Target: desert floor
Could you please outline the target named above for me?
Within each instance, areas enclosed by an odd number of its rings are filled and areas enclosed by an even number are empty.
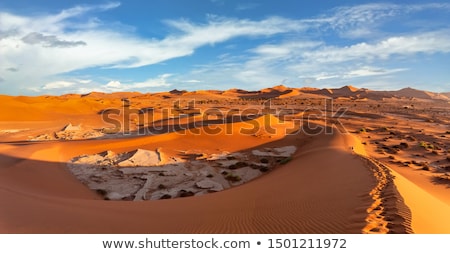
[[[353,88],[341,89],[339,96],[331,97],[324,93],[285,88],[281,86],[256,92],[247,92],[242,90],[185,92],[181,91],[153,94],[126,93],[25,97],[0,96],[3,105],[0,117],[0,233],[450,233],[450,103],[445,100],[392,96],[357,98]]]

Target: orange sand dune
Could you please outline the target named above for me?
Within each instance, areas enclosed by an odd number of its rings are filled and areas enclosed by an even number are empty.
[[[66,159],[74,154],[116,147],[139,147],[156,143],[164,147],[176,133],[166,135],[113,141],[109,140],[39,143],[24,146],[16,145],[1,145],[2,160],[7,162],[0,172],[0,199],[2,203],[0,232],[79,233],[360,233],[365,225],[366,209],[370,206],[371,200],[368,194],[375,184],[374,179],[362,160],[352,154],[350,147],[355,143],[344,134],[320,135],[311,139],[296,135],[268,143],[263,146],[275,146],[288,143],[298,145],[299,149],[291,162],[271,172],[244,185],[220,192],[203,196],[146,202],[107,201],[101,200],[74,179],[64,168]],[[209,142],[226,141],[220,135],[211,141],[193,136],[180,136],[180,142],[170,142],[173,148],[192,147],[188,144],[197,140],[205,140],[195,145],[199,148],[210,147]],[[234,136],[229,143],[220,144],[220,149],[239,150],[252,148],[244,142],[235,142],[243,137]],[[32,160],[8,156],[6,154],[19,154]]]
[[[394,171],[395,183],[400,192],[404,198],[405,203],[411,210],[411,218],[412,216],[411,226],[415,233],[424,234],[448,234],[450,231],[450,219],[448,215],[450,214],[450,205],[438,199],[425,190],[413,183]]]
[[[122,105],[119,97],[114,100],[85,97],[74,98],[62,96],[58,97],[54,96],[48,96],[30,97],[20,96],[16,97],[0,95],[0,99],[2,100],[2,112],[0,115],[0,121],[40,121],[65,119],[78,117],[81,115],[87,115],[96,116],[96,113],[106,108],[119,107]]]
[[[381,155],[371,148],[371,143],[376,137],[375,133],[344,134],[327,127],[333,134],[296,132],[301,126],[301,121],[283,121],[274,115],[261,113],[262,101],[273,97],[275,107],[285,108],[298,98],[341,97],[340,103],[350,107],[345,123],[361,125],[356,128],[367,127],[367,121],[384,123],[377,127],[396,125],[399,119],[379,117],[385,105],[391,113],[392,104],[374,100],[402,96],[388,91],[380,92],[350,87],[326,90],[289,88],[278,86],[260,91],[248,92],[243,90],[186,92],[181,91],[153,94],[125,93],[108,94],[94,93],[83,96],[76,95],[25,97],[0,96],[4,106],[0,116],[0,233],[7,233],[406,233],[450,233],[450,207],[445,190],[430,187],[433,183],[410,168],[399,169],[395,166],[384,164],[388,154]],[[124,201],[106,201],[98,194],[90,190],[68,171],[67,162],[74,157],[84,154],[95,154],[108,150],[119,153],[142,149],[161,151],[166,156],[180,157],[188,152],[196,154],[219,154],[223,152],[251,152],[251,150],[296,145],[297,151],[288,162],[242,185],[202,196],[138,202]],[[133,126],[137,130],[155,125],[164,127],[180,125],[187,129],[171,129],[146,136],[128,135],[109,135],[101,139],[79,140],[26,141],[41,134],[58,132],[69,123],[95,129],[112,127],[102,121],[99,113],[111,108],[121,109],[123,97],[130,97]],[[175,101],[182,100],[180,114],[189,114],[189,109],[184,112],[184,102],[195,98],[205,100],[202,105],[206,108],[241,110],[251,108],[256,110],[253,116],[233,122],[225,121],[219,116],[192,115],[182,118],[166,114],[163,110],[172,109]],[[416,136],[422,140],[438,134],[443,144],[437,144],[445,149],[448,138],[445,128],[445,118],[436,118]],[[324,127],[320,108],[314,120],[307,115],[317,112],[309,108],[313,103],[302,102],[288,118],[308,119],[310,124]],[[441,97],[406,89],[402,91],[419,96]],[[434,156],[431,152],[419,147],[419,155]],[[442,158],[449,150],[434,151]],[[145,115],[148,119],[143,123],[135,121]],[[191,124],[214,119],[219,120],[197,125]],[[396,128],[390,127],[392,131],[394,137]],[[138,109],[146,109],[139,115]],[[401,158],[402,150],[396,157]]]

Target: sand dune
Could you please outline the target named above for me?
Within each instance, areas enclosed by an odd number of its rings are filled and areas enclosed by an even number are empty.
[[[407,87],[409,88],[404,88],[397,91],[390,92],[393,94],[400,97],[418,98],[421,99],[432,99],[449,100],[450,98],[442,94],[434,93],[426,91],[423,91],[411,88]]]
[[[429,181],[428,176],[446,168],[448,152],[448,119],[445,114],[448,105],[442,97],[434,97],[415,103],[414,109],[404,109],[402,98],[415,91],[403,95],[346,87],[338,89],[302,89],[279,86],[252,92],[237,89],[226,91],[176,91],[153,94],[125,93],[27,97],[1,96],[7,108],[0,115],[0,233],[412,233],[450,233],[448,190]],[[69,161],[82,167],[90,163],[97,170],[115,170],[113,174],[103,173],[94,177],[94,182],[105,176],[116,181],[125,174],[136,185],[128,199],[140,201],[109,200],[78,180],[68,167]],[[182,181],[201,195],[182,197],[177,181],[169,181],[178,194],[162,200],[146,200],[163,197],[155,194],[156,175],[164,165],[179,166],[180,173],[192,178],[192,182]],[[129,134],[101,132],[110,126],[101,119],[103,113],[120,111],[116,118],[123,125],[123,97],[128,97],[132,114]],[[313,106],[323,106],[324,97],[342,97],[336,102],[349,109],[341,120],[350,132],[345,133],[338,131],[337,118],[326,119],[330,112]],[[416,160],[429,160],[436,171],[423,176],[410,166],[406,169],[397,169],[398,161],[404,164],[410,154]],[[236,184],[226,178],[226,174],[239,174],[243,172],[257,173]],[[56,134],[66,138],[29,141],[42,134]],[[100,131],[100,136],[80,136],[78,131]],[[399,142],[409,142],[410,150],[396,151]],[[296,109],[283,117],[276,113],[286,109]],[[193,98],[201,101],[194,109],[188,104]],[[156,126],[162,131],[138,133]],[[202,114],[211,107],[217,115]],[[123,195],[111,195],[108,199],[123,199]],[[265,107],[268,98],[273,99],[270,109]],[[426,113],[431,104],[434,108],[433,114]],[[239,162],[244,169],[230,167]],[[203,170],[209,174],[191,176]],[[259,172],[261,163],[269,165]],[[158,177],[176,177],[172,173]],[[234,117],[245,112],[245,117]],[[72,139],[71,132],[79,135]],[[395,152],[396,159],[393,155],[384,152]],[[395,98],[386,101],[379,98]]]
[[[445,94],[447,93],[436,93],[409,88],[405,88],[395,91],[376,91],[364,88],[360,89],[352,86],[343,86],[345,87],[331,89],[327,88],[321,89],[302,89],[303,92],[312,94],[321,95],[333,98],[355,98],[362,99],[364,98],[376,100],[381,100],[387,98],[411,98],[431,100],[443,100],[447,101],[450,100],[450,97]]]
[[[2,169],[1,187],[1,198],[7,205],[2,209],[1,216],[6,219],[2,228],[2,232],[92,232],[179,233],[360,233],[365,224],[366,209],[370,204],[369,192],[375,182],[361,160],[351,154],[350,145],[345,137],[339,134],[331,136],[321,136],[303,145],[290,163],[277,169],[269,174],[244,185],[221,192],[198,197],[137,203],[96,200],[96,197],[75,181],[67,171],[61,170],[55,175],[55,169],[62,167],[62,162],[26,161],[10,158],[10,166]],[[59,148],[61,152],[70,147],[49,148],[38,154],[32,151],[37,148],[41,151],[48,144],[36,144],[35,148],[27,148],[34,158],[41,158]],[[297,137],[287,137],[274,143],[295,143]],[[40,181],[54,187],[39,187]],[[17,177],[18,171],[29,176]],[[17,187],[15,179],[20,179],[21,184]],[[30,167],[34,164],[39,166]]]

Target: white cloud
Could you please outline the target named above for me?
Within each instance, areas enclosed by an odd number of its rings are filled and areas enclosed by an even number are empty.
[[[41,17],[40,20],[49,24],[56,24],[65,25],[64,23],[60,23],[60,22],[68,19],[74,17],[82,15],[88,12],[99,11],[105,11],[119,7],[121,5],[120,2],[110,2],[110,3],[95,5],[79,5],[72,8],[66,9],[55,15],[52,15]]]
[[[262,44],[248,51],[253,54],[242,59],[231,56],[227,56],[214,63],[194,70],[188,78],[200,78],[209,82],[220,83],[224,85],[233,86],[240,85],[244,87],[249,86],[258,88],[276,85],[286,79],[294,85],[328,82],[347,82],[351,79],[378,76],[376,77],[386,76],[409,70],[408,65],[391,68],[376,67],[383,66],[397,58],[403,59],[419,54],[450,53],[450,33],[447,29],[422,33],[416,33],[407,35],[390,37],[371,43],[359,43],[352,45],[339,47],[326,45],[324,42],[316,41],[288,40],[279,44]]]
[[[318,75],[313,78],[318,81],[323,80],[325,80],[337,78],[341,77],[338,75],[331,75],[324,73],[322,73]]]
[[[166,79],[173,75],[171,74],[162,74],[155,78],[151,78],[141,82],[123,83],[117,80],[114,80],[110,81],[105,85],[101,86],[101,90],[107,92],[129,91],[133,91],[140,90],[146,88],[168,87],[172,85]]]
[[[109,82],[105,85],[103,87],[108,90],[121,90],[123,87],[122,83],[120,81],[114,80]]]
[[[188,83],[201,83],[202,81],[194,79],[190,79],[190,80],[183,81],[183,82]]]
[[[386,38],[378,42],[370,43],[358,43],[353,45],[340,47],[327,45],[323,42],[313,41],[290,40],[279,44],[263,44],[249,51],[254,54],[244,60],[228,57],[216,63],[195,72],[195,77],[207,72],[208,77],[200,76],[208,81],[210,76],[217,80],[221,79],[235,82],[242,85],[250,85],[260,87],[265,87],[279,84],[282,80],[287,79],[294,85],[304,82],[309,83],[316,82],[346,80],[374,76],[385,76],[409,70],[407,67],[391,68],[374,67],[373,65],[381,65],[385,62],[394,61],[396,56],[405,57],[419,54],[450,53],[450,33],[446,30],[433,31]],[[223,61],[231,58],[231,62]]]
[[[367,66],[362,68],[350,71],[342,76],[345,78],[363,77],[370,76],[377,76],[386,75],[394,73],[409,70],[405,68],[402,68],[392,69],[388,70],[380,68],[368,67]]]
[[[232,38],[242,36],[267,36],[284,33],[303,30],[307,28],[301,21],[297,20],[288,19],[280,17],[271,17],[258,21],[254,21],[246,19],[232,19],[210,15],[207,24],[195,24],[185,20],[169,20],[165,23],[183,32],[183,35],[175,37],[169,37],[162,41],[163,44],[168,45],[176,44],[181,47],[188,46],[192,49],[203,45],[223,42]]]
[[[211,67],[203,67],[193,71],[197,76],[186,74],[179,79],[179,83],[196,83],[201,80],[205,83],[218,83],[223,84],[232,82],[255,85],[269,85],[276,84],[286,79],[295,82],[300,77],[311,77],[318,81],[341,78],[349,78],[386,75],[402,71],[404,68],[381,71],[360,66],[380,65],[377,61],[387,61],[399,56],[413,56],[419,54],[450,53],[450,30],[446,29],[397,35],[382,34],[375,33],[382,23],[398,16],[425,10],[450,10],[450,3],[405,5],[387,4],[369,4],[336,8],[322,15],[307,19],[292,19],[280,17],[268,17],[260,20],[236,19],[209,15],[205,23],[198,23],[183,19],[163,21],[170,29],[171,33],[160,39],[143,38],[129,30],[113,29],[94,16],[96,12],[105,11],[121,6],[117,1],[100,5],[80,5],[49,15],[23,16],[0,11],[0,47],[2,51],[0,65],[0,76],[2,80],[2,86],[11,89],[23,89],[32,81],[45,85],[42,89],[72,88],[77,84],[93,86],[99,84],[90,80],[67,79],[75,84],[64,87],[63,83],[56,85],[50,82],[62,74],[87,68],[134,68],[163,62],[170,59],[192,55],[198,48],[224,42],[239,37],[265,39],[269,41],[237,55],[226,52],[220,52],[218,63],[213,63]],[[169,86],[168,77],[163,75],[158,77],[141,82],[130,81],[123,83],[114,80],[97,88],[109,91],[124,89],[138,89]],[[323,33],[345,36],[353,38],[368,38],[376,34],[376,38],[348,45],[333,45],[321,40]],[[224,48],[233,52],[240,47]],[[241,9],[250,7],[241,4]],[[273,37],[276,35],[287,35],[283,37]]]
[[[377,27],[391,20],[395,17],[401,16],[426,10],[450,10],[450,3],[444,3],[408,4],[376,3],[370,3],[353,6],[345,6],[334,8],[332,12],[321,16],[319,18],[311,20],[313,22],[328,26],[338,32],[341,36],[353,38],[362,38],[370,36],[377,32]]]
[[[70,87],[76,84],[74,82],[64,81],[53,81],[55,82],[48,83],[43,86],[42,89],[46,90],[57,89],[65,88]]]
[[[171,85],[171,84],[167,82],[167,78],[168,78],[173,75],[171,74],[165,74],[158,76],[159,77],[153,79],[149,79],[143,82],[138,82],[131,85],[130,88],[146,88],[163,87],[167,87]]]
[[[280,80],[287,78],[292,81],[295,76],[312,78],[318,81],[340,78],[345,79],[368,76],[377,76],[390,74],[407,70],[402,68],[387,70],[381,68],[363,67],[357,67],[362,63],[370,64],[374,62],[390,60],[396,56],[408,56],[422,53],[429,54],[450,52],[450,30],[440,30],[430,32],[391,37],[374,43],[358,43],[353,45],[340,47],[327,45],[322,42],[294,40],[279,44],[261,45],[250,51],[255,54],[243,64],[234,76],[242,82],[256,82],[261,85],[273,84]],[[347,66],[335,65],[346,62]],[[324,73],[325,68],[328,72]]]
[[[16,84],[16,88],[24,87],[31,80],[42,83],[52,79],[56,75],[82,69],[95,67],[116,68],[134,68],[159,63],[171,59],[190,55],[194,53],[197,48],[222,42],[241,36],[249,37],[260,36],[265,37],[277,34],[298,31],[304,28],[302,22],[278,17],[271,17],[257,21],[243,19],[232,19],[214,16],[209,16],[207,23],[199,24],[184,20],[172,20],[164,22],[173,28],[177,29],[178,33],[170,34],[161,40],[142,38],[136,35],[107,28],[92,22],[92,18],[84,18],[88,12],[103,11],[118,7],[118,2],[102,5],[78,6],[62,11],[54,15],[42,16],[21,16],[0,11],[0,36],[0,46],[2,50],[2,60],[0,64],[0,76],[4,79],[4,83]],[[4,70],[20,67],[17,73],[8,72]],[[145,87],[155,85],[141,82],[140,86]],[[81,23],[79,17],[83,17],[86,23]],[[72,20],[77,18],[76,22]]]
[[[391,37],[376,43],[368,43],[364,42],[344,47],[329,46],[321,48],[317,50],[303,53],[303,57],[309,61],[323,63],[336,63],[354,60],[362,60],[387,59],[396,55],[413,55],[419,53],[435,53],[439,52],[446,53],[450,52],[450,30],[441,30],[439,31],[435,31],[409,35]]]
[[[78,83],[83,84],[88,84],[92,82],[92,80],[77,80]]]

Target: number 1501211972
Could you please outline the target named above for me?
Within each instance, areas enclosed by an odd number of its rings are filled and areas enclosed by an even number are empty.
[[[346,248],[347,243],[346,239],[327,239],[329,238],[323,239],[318,238],[316,239],[268,239],[269,243],[268,248],[293,248],[306,249],[306,248],[313,249],[311,248],[318,249],[342,249]]]

